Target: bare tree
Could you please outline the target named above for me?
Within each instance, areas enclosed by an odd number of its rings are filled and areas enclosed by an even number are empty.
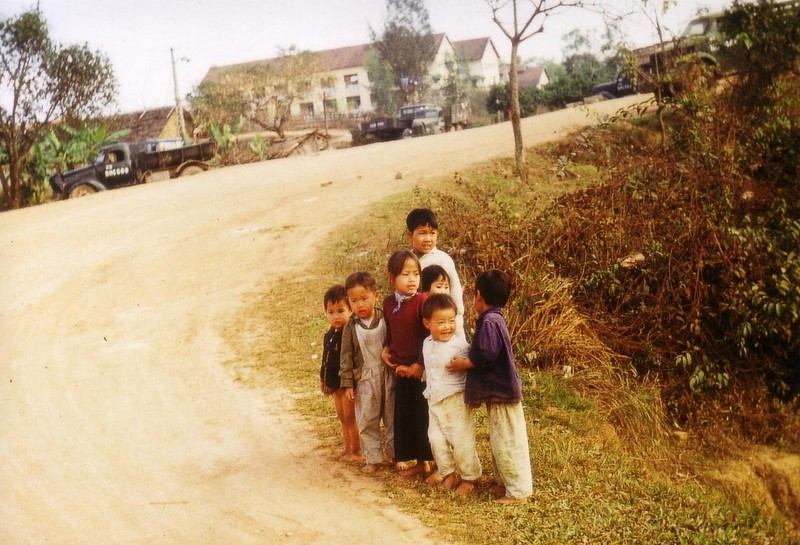
[[[521,129],[521,119],[519,97],[518,68],[518,51],[521,43],[538,34],[544,32],[544,25],[547,18],[554,13],[573,7],[587,7],[594,4],[586,0],[485,0],[491,10],[494,23],[498,26],[511,43],[511,55],[509,71],[510,101],[512,129],[514,134],[515,148],[516,175],[522,176],[525,160]]]

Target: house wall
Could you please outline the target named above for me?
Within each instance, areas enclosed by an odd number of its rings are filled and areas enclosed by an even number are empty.
[[[324,113],[323,100],[328,102],[328,113],[349,114],[347,113],[357,114],[373,110],[372,106],[368,83],[368,76],[365,67],[361,66],[335,70],[314,75],[315,88],[304,97],[293,104],[292,111],[293,115],[307,116],[311,115],[320,116]]]

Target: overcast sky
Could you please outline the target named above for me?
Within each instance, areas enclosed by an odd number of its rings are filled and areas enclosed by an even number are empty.
[[[175,104],[170,52],[174,47],[179,93],[183,98],[201,81],[210,67],[275,57],[279,48],[294,46],[301,50],[321,50],[368,43],[370,26],[380,32],[387,14],[383,0],[38,0],[53,39],[64,45],[87,43],[91,49],[104,52],[113,64],[120,87],[118,108],[125,112]],[[425,0],[434,32],[444,32],[453,40],[491,36],[504,62],[509,62],[510,44],[491,20],[491,13],[485,0]],[[547,20],[544,32],[523,43],[520,52],[522,59],[537,58],[560,60],[564,34],[576,28],[592,29],[598,38],[602,35],[603,21],[599,16],[573,9]],[[664,17],[665,25],[675,33],[680,32],[687,21],[702,7],[715,11],[730,4],[730,0],[678,0],[677,7]],[[654,39],[645,21],[632,19],[626,27],[630,45],[645,45]],[[0,19],[9,18],[35,6],[37,0],[0,0]],[[605,0],[609,4],[619,6],[635,0]]]

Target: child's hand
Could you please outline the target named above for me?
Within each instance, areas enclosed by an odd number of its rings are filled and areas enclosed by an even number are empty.
[[[354,401],[355,399],[355,393],[354,388],[345,388],[345,397],[350,401]]]
[[[381,357],[385,365],[397,372],[398,365],[392,363],[391,358],[390,352],[388,347],[384,347],[382,351]]]
[[[321,392],[325,395],[330,395],[333,393],[333,389],[329,387],[323,382],[321,382],[320,385]]]
[[[455,372],[464,371],[473,368],[474,366],[470,360],[465,358],[458,357],[454,357],[450,362],[450,363],[446,365],[446,369],[451,372]]]
[[[406,376],[409,378],[413,378],[421,380],[423,375],[424,370],[423,366],[417,363],[415,363],[407,367]]]

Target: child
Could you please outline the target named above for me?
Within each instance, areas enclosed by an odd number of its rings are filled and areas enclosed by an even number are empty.
[[[424,397],[423,368],[419,361],[421,346],[426,334],[422,319],[422,307],[428,295],[418,291],[421,267],[418,259],[411,251],[402,250],[392,254],[388,262],[388,276],[394,292],[383,300],[383,312],[386,325],[386,336],[383,353],[384,363],[396,373],[394,426],[396,461],[401,462],[416,460],[416,465],[400,471],[401,475],[409,477],[424,473],[425,462],[433,459],[427,434],[428,422],[428,406]]]
[[[426,387],[424,394],[429,404],[429,418],[428,437],[444,489],[453,489],[458,483],[457,469],[462,480],[455,492],[468,496],[474,489],[474,482],[481,474],[482,469],[475,445],[475,430],[471,407],[464,403],[465,371],[449,372],[446,367],[454,357],[466,357],[470,346],[464,338],[455,335],[457,307],[455,301],[448,294],[432,294],[423,305],[423,323],[430,332],[430,336],[424,340],[422,351],[426,375]]]
[[[361,460],[362,456],[355,414],[355,405],[352,399],[346,396],[346,392],[341,386],[339,375],[340,367],[340,354],[343,328],[350,318],[351,311],[348,305],[345,287],[340,285],[335,285],[328,289],[324,295],[324,305],[326,312],[326,316],[330,326],[323,339],[323,354],[320,372],[320,385],[322,393],[326,395],[333,395],[336,411],[341,424],[345,449],[340,455],[341,460],[352,462]]]
[[[421,268],[425,269],[434,264],[442,267],[447,273],[449,277],[450,293],[458,306],[457,323],[457,333],[464,337],[463,317],[464,313],[463,296],[463,289],[453,259],[445,252],[437,248],[438,234],[438,224],[435,213],[431,210],[426,208],[418,208],[411,211],[407,216],[406,221],[407,233],[414,252],[420,260]]]
[[[448,273],[439,265],[430,265],[422,270],[420,282],[420,291],[428,294],[429,296],[434,294],[441,293],[450,295],[450,281]]]
[[[385,334],[385,325],[380,308],[375,306],[380,295],[375,277],[370,272],[356,272],[347,277],[345,284],[346,296],[353,314],[343,329],[340,372],[339,377],[348,399],[356,401],[356,418],[365,461],[362,471],[369,473],[375,472],[384,460],[384,452],[381,447],[381,419],[385,430],[385,454],[390,459],[394,458],[394,396],[395,380],[394,375],[383,363],[381,357]]]
[[[468,359],[455,357],[447,368],[452,371],[467,370],[465,401],[472,406],[486,403],[488,415],[489,431],[496,480],[503,495],[497,502],[507,504],[524,502],[533,493],[533,479],[525,420],[522,407],[521,380],[516,370],[509,334],[501,309],[507,303],[511,288],[511,279],[505,272],[495,269],[482,272],[476,280],[474,300],[474,307],[479,316]]]

